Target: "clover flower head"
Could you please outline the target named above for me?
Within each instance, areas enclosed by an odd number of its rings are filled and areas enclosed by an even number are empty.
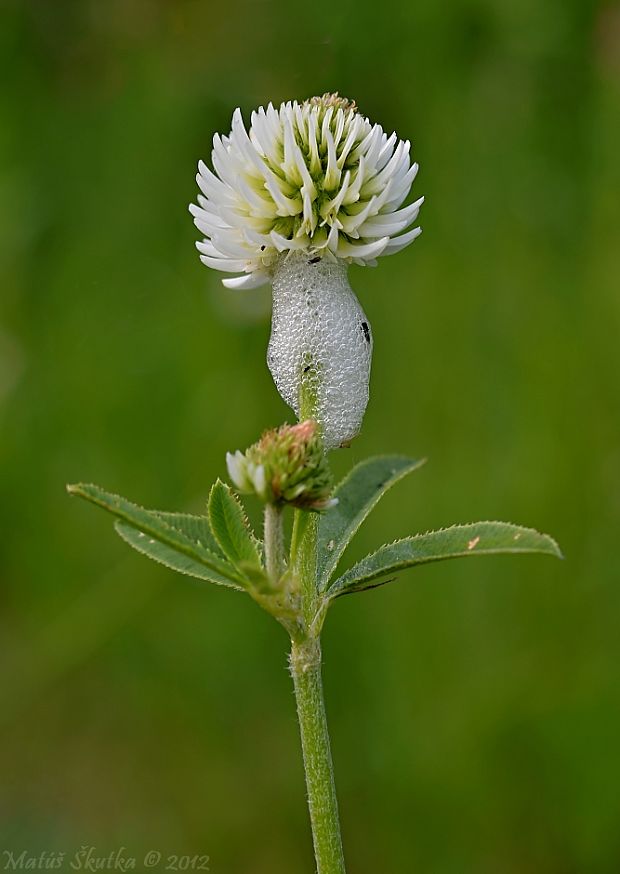
[[[338,502],[330,497],[333,485],[331,474],[324,454],[317,423],[311,419],[292,426],[286,425],[265,432],[259,441],[244,452],[228,453],[226,457],[228,472],[235,487],[242,493],[254,494],[267,503],[293,506],[301,509],[325,510]]]
[[[410,161],[410,143],[389,135],[358,112],[356,104],[333,93],[302,102],[286,102],[277,109],[271,104],[254,111],[247,131],[239,108],[234,113],[229,136],[214,135],[212,156],[213,172],[201,160],[197,180],[202,193],[190,208],[196,226],[205,238],[196,244],[202,261],[211,268],[240,275],[222,281],[229,288],[252,288],[271,281],[274,267],[283,253],[301,251],[315,258],[327,257],[361,265],[374,265],[378,256],[399,252],[421,233],[419,226],[404,232],[417,218],[423,198],[403,207],[419,165]]]

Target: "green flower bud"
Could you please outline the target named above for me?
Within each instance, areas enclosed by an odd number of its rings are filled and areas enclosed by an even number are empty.
[[[332,476],[324,452],[317,423],[311,419],[295,425],[286,425],[265,432],[259,441],[244,452],[227,453],[226,460],[229,474],[234,485],[241,493],[258,495],[264,502],[274,504],[286,504],[305,510],[325,510],[338,502],[330,497],[333,486]]]

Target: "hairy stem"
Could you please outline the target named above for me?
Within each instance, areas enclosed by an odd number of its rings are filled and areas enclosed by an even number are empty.
[[[264,544],[266,569],[271,583],[276,585],[283,573],[286,565],[285,558],[282,508],[272,504],[266,504],[264,512]]]
[[[291,566],[299,584],[303,617],[304,637],[293,641],[290,657],[290,666],[294,684],[301,740],[317,874],[345,874],[345,868],[331,753],[322,686],[320,633],[322,609],[322,597],[318,591],[317,578],[317,550],[319,514],[298,509],[295,515],[291,548]],[[308,418],[317,419],[317,394],[315,381],[302,378],[299,398],[300,420]]]
[[[317,874],[345,874],[345,869],[331,754],[322,687],[320,642],[318,638],[308,638],[302,642],[294,642],[291,649],[290,664],[294,684],[301,738]]]

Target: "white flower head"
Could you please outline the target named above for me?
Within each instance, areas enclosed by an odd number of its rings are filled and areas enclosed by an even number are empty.
[[[202,193],[190,210],[204,240],[196,244],[202,261],[211,268],[241,275],[222,281],[230,288],[252,288],[270,282],[280,254],[295,251],[361,265],[374,265],[378,256],[396,253],[414,240],[422,230],[418,227],[406,231],[416,219],[424,198],[402,208],[419,166],[410,161],[410,143],[389,135],[358,112],[355,104],[333,93],[302,102],[286,102],[277,109],[271,104],[252,113],[249,131],[245,127],[239,108],[234,113],[229,136],[214,135],[211,171],[201,160],[197,180]]]

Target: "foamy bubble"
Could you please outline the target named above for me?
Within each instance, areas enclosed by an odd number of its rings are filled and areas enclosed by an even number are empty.
[[[281,258],[274,272],[272,328],[267,357],[268,365],[280,394],[299,417],[300,411],[300,392],[302,380],[306,381],[316,399],[316,417],[321,426],[326,449],[348,444],[359,432],[369,396],[369,382],[373,341],[369,322],[348,282],[346,264],[326,257],[314,258],[305,253],[293,252]]]

